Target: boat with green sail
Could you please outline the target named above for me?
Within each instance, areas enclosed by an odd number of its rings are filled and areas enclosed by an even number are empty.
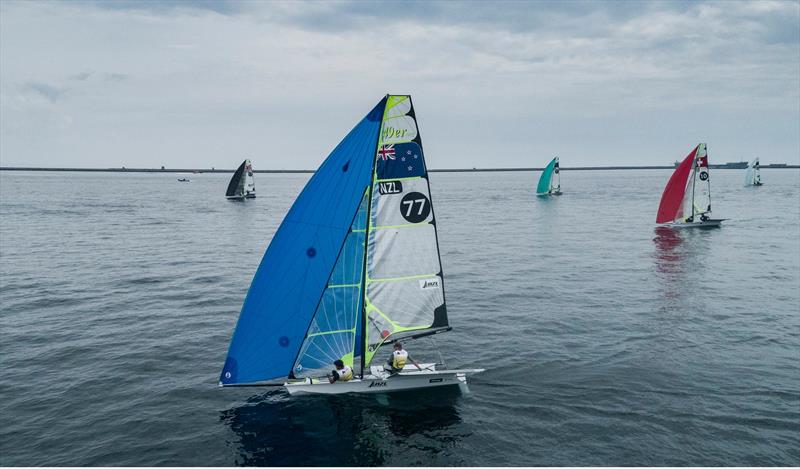
[[[537,195],[541,196],[556,195],[561,195],[559,157],[554,157],[543,170],[537,186]]]

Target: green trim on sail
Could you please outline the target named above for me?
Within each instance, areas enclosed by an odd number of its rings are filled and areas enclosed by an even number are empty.
[[[390,318],[378,308],[375,306],[367,299],[365,304],[367,313],[373,311],[377,313],[392,325],[393,331],[391,335],[386,337],[382,337],[380,341],[374,346],[371,351],[368,347],[366,350],[366,359],[365,363],[370,364],[374,356],[384,343],[394,335],[405,332],[428,329],[429,325],[409,327],[402,326],[394,321]],[[365,331],[365,337],[367,334],[368,327]]]
[[[400,281],[418,279],[437,277],[437,274],[425,274],[421,275],[415,275],[400,277],[388,278],[378,279],[374,279],[367,277],[367,283],[378,282],[385,282]]]
[[[424,226],[430,224],[426,220],[425,222],[405,224],[399,225],[391,225],[379,226],[373,227],[374,230],[393,229],[408,228],[419,227]]]
[[[396,178],[390,179],[376,179],[376,182],[401,181],[405,181],[412,180],[424,179],[420,176],[413,176],[411,177]]]
[[[308,334],[308,337],[312,337],[340,333],[355,333],[356,329],[354,327],[353,329],[341,330],[327,331]]]

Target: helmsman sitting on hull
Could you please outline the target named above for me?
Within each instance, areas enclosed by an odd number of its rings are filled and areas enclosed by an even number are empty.
[[[394,343],[394,349],[390,357],[387,362],[385,369],[393,374],[401,372],[407,361],[411,361],[421,372],[421,367],[409,356],[408,352],[404,350],[401,342]]]
[[[353,376],[352,368],[344,364],[342,360],[335,360],[334,363],[335,368],[329,378],[329,382],[332,384],[338,381],[346,382],[352,380]]]

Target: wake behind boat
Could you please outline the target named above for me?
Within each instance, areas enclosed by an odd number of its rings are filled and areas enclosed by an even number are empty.
[[[718,227],[724,219],[715,219],[711,218],[710,180],[706,144],[700,143],[677,167],[665,187],[661,200],[657,215],[656,223],[676,227]]]
[[[445,299],[436,224],[422,145],[410,96],[387,95],[339,144],[316,171],[294,203],[273,238],[254,277],[243,306],[220,378],[220,386],[282,385],[291,393],[331,394],[389,392],[453,385],[466,389],[467,376],[483,369],[447,370],[437,369],[437,364],[421,364],[422,370],[406,366],[394,374],[371,364],[384,345],[450,331]],[[336,359],[354,371],[352,379],[331,384],[325,379]]]
[[[537,195],[541,196],[554,195],[561,195],[560,176],[559,157],[555,157],[543,170],[537,186]]]

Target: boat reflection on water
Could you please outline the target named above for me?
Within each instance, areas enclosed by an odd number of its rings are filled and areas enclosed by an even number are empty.
[[[656,249],[655,256],[657,273],[663,276],[668,276],[685,272],[685,266],[686,250],[681,246],[684,242],[683,234],[677,229],[666,226],[659,226],[655,228],[655,236],[653,239]]]
[[[705,299],[704,290],[709,287],[709,270],[713,270],[708,264],[716,230],[683,229],[666,226],[657,226],[653,240],[656,249],[653,255],[655,272],[664,302],[662,306],[664,311],[703,311]]]
[[[467,431],[457,431],[462,422],[457,406],[461,393],[455,389],[434,389],[395,394],[288,397],[282,392],[272,392],[248,399],[248,403],[220,412],[220,420],[231,428],[236,437],[228,445],[238,447],[235,464],[265,466],[366,466],[389,465],[435,465],[439,457],[442,463],[453,460],[455,447]]]

